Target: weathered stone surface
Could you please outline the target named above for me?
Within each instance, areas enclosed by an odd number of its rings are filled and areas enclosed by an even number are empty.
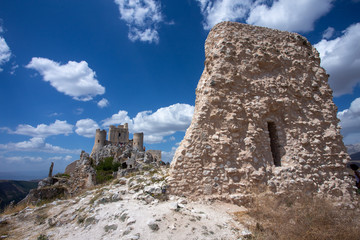
[[[151,162],[155,161],[153,162],[160,162],[161,160],[161,150],[147,150],[146,153],[146,158],[148,158],[147,161]]]
[[[69,185],[70,193],[76,193],[80,191],[81,190],[94,186],[95,182],[95,171],[93,167],[92,166],[91,159],[89,155],[89,154],[84,151],[83,150],[80,156],[80,160],[75,161],[76,165],[71,167],[72,169],[70,173]]]
[[[40,181],[39,181],[38,185],[38,189],[45,187],[50,186],[54,184],[54,178],[50,177],[46,177],[48,178],[45,178]]]
[[[153,231],[155,231],[159,230],[159,227],[155,219],[151,219],[149,220],[148,220],[147,224],[149,228]]]
[[[65,169],[64,173],[70,175],[74,173],[77,165],[77,162],[80,160],[77,160],[73,162],[68,165],[67,166]]]
[[[245,212],[245,208],[221,202],[195,202],[175,196],[170,196],[171,199],[161,198],[154,198],[141,190],[137,192],[131,190],[128,185],[114,183],[113,184],[103,185],[91,190],[85,191],[79,195],[59,200],[40,206],[33,206],[22,209],[20,212],[0,215],[0,225],[11,230],[8,239],[38,239],[40,232],[50,239],[173,239],[241,239],[241,234],[246,227],[235,217],[234,213]],[[156,185],[151,180],[152,175],[138,172],[138,176],[145,177],[146,185]],[[159,174],[168,175],[168,168],[164,167],[157,169]],[[113,196],[120,194],[124,200],[112,201]],[[127,178],[129,182],[134,181],[135,176]],[[103,205],[98,203],[105,200]],[[185,206],[181,204],[189,201]]]
[[[113,231],[117,229],[119,227],[115,224],[110,224],[112,225],[106,225],[104,228],[105,232]]]
[[[328,77],[324,69],[320,67],[320,59],[317,50],[303,37],[297,34],[237,23],[224,22],[215,26],[210,32],[205,45],[205,68],[197,87],[195,109],[192,122],[171,163],[170,192],[176,194],[194,197],[206,195],[212,198],[217,198],[245,204],[251,197],[255,189],[260,190],[268,189],[279,194],[285,194],[297,192],[322,194],[340,200],[351,199],[353,190],[349,180],[345,173],[345,164],[349,159],[340,134],[336,115],[337,109],[332,100],[332,91],[327,83]]]
[[[27,196],[23,201],[24,201],[28,203],[34,202],[42,200],[52,200],[66,195],[68,190],[65,187],[61,186],[51,186],[49,187],[45,187],[37,189],[32,189]]]

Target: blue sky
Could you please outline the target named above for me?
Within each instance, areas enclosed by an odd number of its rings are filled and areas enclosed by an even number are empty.
[[[220,21],[228,20],[301,33],[319,50],[322,60],[322,65],[330,75],[329,83],[334,92],[334,101],[338,107],[345,144],[360,143],[360,0],[352,0],[186,0],[181,1],[165,0],[105,0],[101,1],[57,0],[1,0],[0,8],[0,178],[27,179],[46,176],[51,161],[55,162],[54,171],[63,171],[66,165],[79,158],[81,149],[90,152],[93,145],[95,128],[107,128],[111,124],[129,123],[130,132],[144,132],[146,149],[159,149],[163,151],[163,158],[169,160],[190,123],[194,107],[196,86],[203,70],[204,56],[204,43],[210,28]]]

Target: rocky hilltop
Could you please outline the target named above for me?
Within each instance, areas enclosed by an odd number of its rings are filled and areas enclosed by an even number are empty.
[[[320,64],[320,59],[317,51],[302,35],[233,22],[223,22],[215,26],[208,35],[205,46],[205,67],[196,90],[196,99],[194,116],[184,138],[176,152],[171,165],[170,191],[177,195],[184,195],[193,198],[215,198],[245,204],[252,200],[253,193],[267,191],[280,195],[295,194],[299,192],[322,195],[351,206],[354,190],[353,183],[344,169],[349,158],[340,133],[336,115],[337,109],[332,100],[332,91],[327,82],[328,76]]]
[[[161,151],[155,150],[149,150],[145,152],[140,150],[131,143],[124,144],[109,144],[98,147],[90,155],[84,151],[81,152],[80,159],[69,164],[66,168],[64,174],[52,175],[53,164],[51,165],[48,177],[39,182],[37,189],[32,189],[25,199],[20,202],[36,204],[42,201],[52,200],[60,197],[64,197],[74,196],[82,192],[87,189],[91,188],[117,177],[122,177],[140,170],[149,166],[158,167],[167,165],[161,159]]]
[[[158,167],[147,165],[147,168],[126,177],[119,177],[107,186],[101,185],[96,188],[84,192],[72,198],[59,200],[44,204],[38,207],[29,206],[19,212],[10,215],[0,216],[0,237],[6,239],[80,239],[122,239],[126,240],[147,239],[236,239],[246,236],[250,236],[251,232],[242,224],[235,220],[234,213],[245,211],[243,207],[217,202],[190,202],[185,198],[167,195],[165,188],[168,175],[168,167]]]

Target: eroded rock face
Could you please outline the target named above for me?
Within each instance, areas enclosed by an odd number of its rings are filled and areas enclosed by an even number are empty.
[[[175,194],[193,196],[207,195],[211,197],[225,199],[240,203],[247,202],[256,189],[268,189],[279,194],[286,194],[295,192],[316,193],[334,197],[339,200],[350,199],[353,191],[351,181],[345,174],[345,165],[349,158],[340,134],[336,115],[337,109],[332,100],[332,91],[327,83],[328,77],[324,69],[320,67],[320,59],[318,53],[305,38],[297,34],[237,23],[224,22],[215,26],[210,32],[205,45],[205,68],[196,90],[195,112],[190,126],[174,157],[171,166],[170,191]]]
[[[73,170],[70,174],[70,177],[68,185],[69,185],[69,192],[72,194],[76,193],[84,189],[94,186],[95,182],[96,182],[95,177],[95,171],[93,167],[92,166],[91,159],[89,156],[89,154],[84,151],[82,151],[80,156],[80,160],[75,161],[76,163]]]

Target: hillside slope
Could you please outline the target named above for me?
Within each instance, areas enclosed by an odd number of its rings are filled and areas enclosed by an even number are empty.
[[[162,194],[166,183],[167,169],[163,169],[149,172],[139,172],[138,175],[119,178],[110,185],[97,187],[73,198],[55,201],[38,207],[27,207],[18,213],[10,215],[0,216],[0,235],[6,236],[6,239],[127,239],[237,239],[250,233],[245,226],[234,220],[234,212],[243,212],[244,208],[231,204],[220,202],[191,202],[184,198]]]
[[[30,190],[37,187],[38,182],[36,181],[24,181],[4,180],[0,180],[0,210],[1,210],[12,201],[18,202],[24,198],[28,194]]]
[[[259,195],[256,201],[248,206],[240,206],[211,199],[193,201],[185,197],[170,195],[167,190],[168,168],[151,168],[147,166],[146,170],[141,170],[129,174],[124,177],[119,176],[107,185],[99,185],[75,196],[50,202],[46,201],[36,206],[31,205],[9,211],[5,214],[0,214],[0,236],[7,239],[41,239],[45,240],[60,239],[116,239],[131,240],[140,239],[174,240],[225,239],[229,240],[248,239],[268,240],[273,239],[281,240],[328,239],[340,240],[347,239],[358,239],[360,231],[359,220],[359,208],[356,204],[347,210],[332,205],[324,199],[317,199],[303,195],[296,199],[284,198],[276,199],[266,195]]]

